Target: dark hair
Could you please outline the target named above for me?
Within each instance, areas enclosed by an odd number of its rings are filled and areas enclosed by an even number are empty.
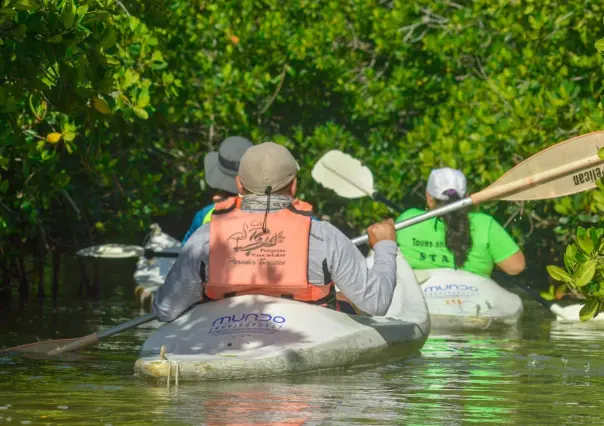
[[[470,251],[472,244],[469,215],[468,217],[469,210],[468,208],[445,214],[442,218],[446,226],[445,246],[453,253],[456,267],[461,268],[467,259],[468,252]],[[445,205],[460,199],[459,195],[455,189],[450,189],[442,193],[450,198],[446,201],[437,200],[439,205]]]

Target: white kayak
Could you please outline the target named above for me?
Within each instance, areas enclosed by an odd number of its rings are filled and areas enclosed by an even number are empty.
[[[417,278],[421,285],[434,328],[489,328],[499,326],[512,326],[517,324],[523,313],[523,303],[519,296],[501,287],[492,279],[480,276],[466,271],[442,268],[442,269],[414,270]]]
[[[148,259],[144,257],[140,257],[137,262],[134,278],[136,284],[135,293],[139,298],[142,304],[147,300],[152,300],[153,294],[164,282],[166,277],[176,258],[168,258],[156,257]],[[181,242],[165,233],[161,229],[158,224],[151,224],[151,231],[146,237],[142,244],[145,249],[151,249],[155,251],[160,251],[179,252],[181,249]]]
[[[398,280],[391,306],[384,317],[352,315],[310,304],[267,296],[253,295],[240,296],[195,306],[175,320],[155,330],[141,347],[140,357],[135,364],[135,375],[147,378],[181,380],[204,380],[237,379],[297,374],[357,365],[368,365],[418,355],[430,333],[430,319],[421,289],[410,267],[399,253],[397,260]]]

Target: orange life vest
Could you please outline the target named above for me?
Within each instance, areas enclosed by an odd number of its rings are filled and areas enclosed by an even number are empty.
[[[210,244],[208,274],[204,297],[212,300],[246,294],[260,294],[270,296],[289,298],[300,301],[321,304],[325,304],[336,298],[333,283],[317,286],[308,282],[308,251],[312,211],[312,205],[296,199],[288,208],[268,213],[266,224],[267,232],[263,231],[264,212],[251,213],[242,211],[237,203],[230,199],[216,204],[210,227]]]

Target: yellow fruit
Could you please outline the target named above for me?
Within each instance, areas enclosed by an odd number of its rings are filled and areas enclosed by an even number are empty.
[[[93,104],[96,110],[104,114],[110,114],[111,110],[108,104],[105,100],[101,98],[95,97],[93,100]]]
[[[53,132],[51,133],[49,133],[46,138],[47,142],[52,143],[54,144],[59,142],[61,140],[62,136],[62,134],[61,133]]]

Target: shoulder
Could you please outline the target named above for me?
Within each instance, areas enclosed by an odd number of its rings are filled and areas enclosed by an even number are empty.
[[[200,226],[190,235],[183,248],[185,250],[192,252],[198,252],[202,250],[205,246],[209,244],[210,234],[210,223],[207,223]]]
[[[342,237],[347,239],[344,233],[336,227],[327,221],[321,220],[319,218],[311,220],[311,233],[315,238],[333,240]]]
[[[400,214],[396,220],[396,222],[399,222],[406,219],[416,216],[425,212],[426,211],[418,208],[411,208],[406,210],[401,214]]]
[[[492,216],[488,214],[480,212],[472,212],[468,215],[469,217],[471,222],[483,225],[487,225],[489,226],[492,224],[498,224],[497,220]]]

